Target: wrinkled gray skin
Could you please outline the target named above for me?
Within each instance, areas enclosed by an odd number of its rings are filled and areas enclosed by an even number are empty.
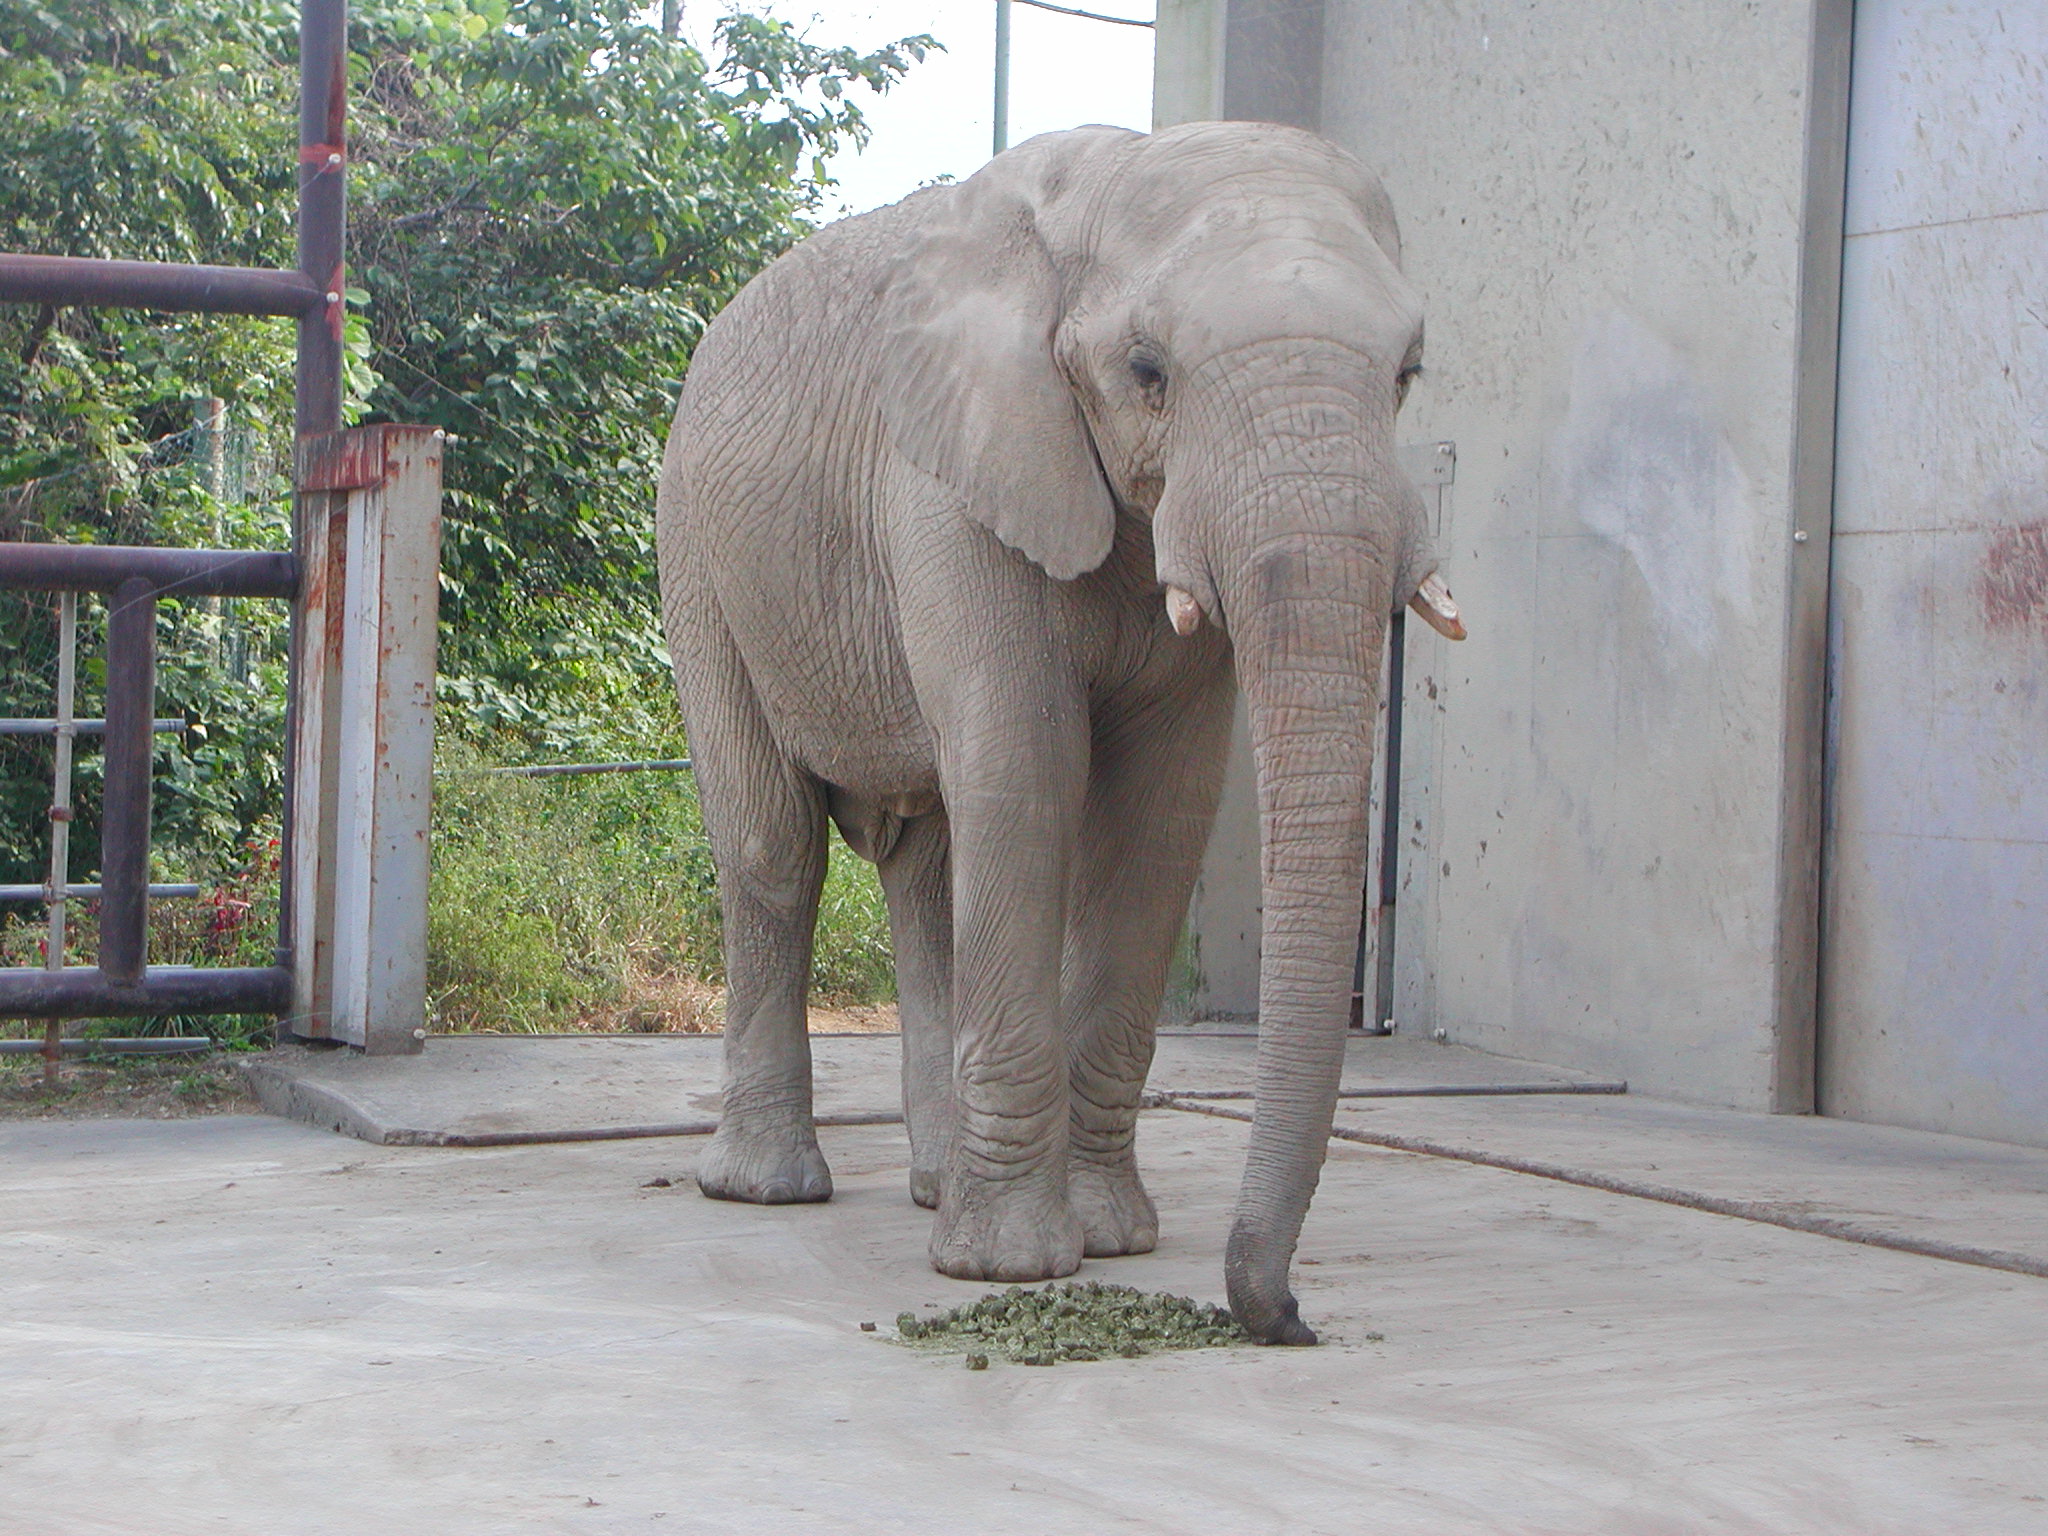
[[[767,1203],[826,1200],[832,1183],[814,1133],[805,997],[830,816],[881,872],[898,960],[914,1199],[937,1208],[929,1258],[947,1276],[1009,1282],[1065,1276],[1088,1257],[1150,1251],[1158,1221],[1134,1162],[1134,1132],[1168,965],[1217,804],[1235,689],[1247,696],[1262,812],[1264,919],[1255,1128],[1225,1266],[1231,1308],[1260,1340],[1312,1344],[1288,1285],[1290,1259],[1325,1155],[1344,1043],[1366,855],[1371,733],[1385,622],[1433,568],[1419,497],[1396,467],[1394,417],[1421,350],[1422,320],[1383,189],[1354,159],[1316,137],[1274,125],[1197,124],[1150,136],[1097,127],[1034,138],[968,180],[824,229],[752,281],[709,330],[694,358],[667,448],[657,515],[665,614],[723,898],[728,976],[725,1114],[697,1172],[706,1195]],[[1165,584],[1193,594],[1203,621],[1185,638],[1168,623]]]

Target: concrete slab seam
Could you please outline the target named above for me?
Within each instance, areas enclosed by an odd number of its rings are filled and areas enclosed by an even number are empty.
[[[384,1144],[410,1146],[489,1147],[713,1135],[718,1126],[716,1119],[668,1124],[551,1130],[468,1133],[408,1130],[387,1132]],[[814,1115],[813,1124],[818,1128],[894,1125],[903,1124],[902,1113],[886,1111],[850,1111]]]
[[[2048,1260],[2031,1255],[1917,1237],[1847,1221],[1789,1210],[1771,1203],[1728,1198],[1409,1136],[1332,1126],[1331,1138],[1358,1144],[1455,1160],[1873,1247],[2048,1279]],[[1161,1096],[1147,1100],[1149,1106],[1252,1123],[1255,1115],[1216,1104]]]

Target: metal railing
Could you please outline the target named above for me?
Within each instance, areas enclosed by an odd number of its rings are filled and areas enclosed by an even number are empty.
[[[54,716],[48,721],[19,722],[55,737],[49,875],[43,887],[0,888],[0,898],[44,900],[49,910],[44,966],[0,968],[0,1015],[52,1021],[68,1018],[284,1011],[290,995],[291,974],[287,962],[267,967],[147,967],[148,901],[152,895],[197,894],[197,887],[153,886],[149,880],[153,739],[167,722],[155,718],[156,606],[161,595],[290,598],[297,592],[292,558],[260,552],[0,544],[0,586],[59,591],[59,665]],[[105,714],[98,727],[104,742],[100,882],[76,887],[69,879],[72,757],[77,659],[77,597],[81,591],[108,593]],[[90,894],[99,900],[99,946],[96,966],[66,966],[68,901]]]
[[[0,253],[0,301],[287,317],[297,321],[293,427],[298,449],[291,551],[237,551],[0,543],[0,588],[61,593],[70,614],[81,591],[108,595],[106,719],[77,721],[65,686],[51,721],[6,721],[11,733],[53,734],[58,750],[50,880],[36,894],[50,905],[53,937],[46,966],[0,968],[0,1017],[47,1019],[223,1013],[285,1014],[292,1029],[393,1051],[418,1048],[411,1020],[366,1019],[364,1007],[406,1010],[406,987],[358,988],[338,1005],[329,991],[331,964],[314,980],[310,939],[360,955],[368,940],[348,926],[377,919],[379,942],[424,952],[424,802],[380,819],[378,796],[410,793],[422,728],[431,749],[432,577],[420,578],[438,548],[439,436],[420,428],[380,427],[341,432],[347,103],[346,0],[302,0],[296,271]],[[283,878],[275,965],[257,968],[149,967],[146,954],[147,900],[170,889],[148,884],[151,775],[157,600],[170,597],[270,597],[293,602],[286,712]],[[99,963],[92,968],[62,965],[63,907],[82,891],[68,880],[71,745],[88,728],[104,736]],[[405,764],[357,763],[346,738],[359,730],[380,753],[403,741]],[[394,874],[387,847],[412,841],[421,851]],[[304,715],[309,687],[321,702],[310,736]],[[53,1071],[59,1046],[53,1022],[45,1053]],[[428,696],[417,696],[423,651]],[[399,931],[417,918],[417,945]],[[332,903],[357,904],[337,920]]]

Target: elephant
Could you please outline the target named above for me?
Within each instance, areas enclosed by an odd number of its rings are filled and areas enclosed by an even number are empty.
[[[1135,1159],[1136,1128],[1169,966],[1218,803],[1238,689],[1244,694],[1257,772],[1264,901],[1254,1128],[1224,1265],[1232,1313],[1261,1342],[1313,1344],[1288,1284],[1292,1257],[1327,1148],[1345,1043],[1365,872],[1373,718],[1388,617],[1406,604],[1454,639],[1463,627],[1432,552],[1420,494],[1396,467],[1394,417],[1420,368],[1424,329],[1387,194],[1357,159],[1311,133],[1277,125],[1211,122],[1146,134],[1097,126],[1039,136],[997,156],[972,177],[822,228],[753,277],[701,337],[673,418],[655,503],[663,613],[722,899],[727,985],[723,1115],[695,1174],[705,1196],[773,1204],[831,1197],[813,1116],[805,995],[830,822],[880,872],[898,971],[911,1198],[935,1210],[929,1261],[952,1277],[1018,1283],[1072,1274],[1085,1258],[1150,1251],[1159,1225]]]

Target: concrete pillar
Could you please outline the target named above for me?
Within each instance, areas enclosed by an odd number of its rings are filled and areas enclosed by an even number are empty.
[[[1402,418],[1403,441],[1454,440],[1459,470],[1439,543],[1473,638],[1443,653],[1429,680],[1439,730],[1433,825],[1415,863],[1431,880],[1421,962],[1435,995],[1428,1023],[1467,1043],[1619,1076],[1650,1092],[1756,1110],[1811,1108],[1826,559],[1799,531],[1828,525],[1848,0],[1775,0],[1734,9],[1711,0],[1548,0],[1484,11],[1427,0],[1324,0],[1315,123],[1383,176],[1403,227],[1406,266],[1428,308],[1428,370]],[[1161,113],[1254,100],[1251,80],[1279,78],[1301,32],[1242,12],[1217,24],[1213,1],[1161,9],[1160,70],[1200,70],[1204,46],[1222,48],[1202,82],[1160,81]],[[1228,801],[1196,906],[1196,954],[1216,978],[1203,1001],[1228,1006],[1236,969],[1210,943],[1242,927],[1240,838]]]

